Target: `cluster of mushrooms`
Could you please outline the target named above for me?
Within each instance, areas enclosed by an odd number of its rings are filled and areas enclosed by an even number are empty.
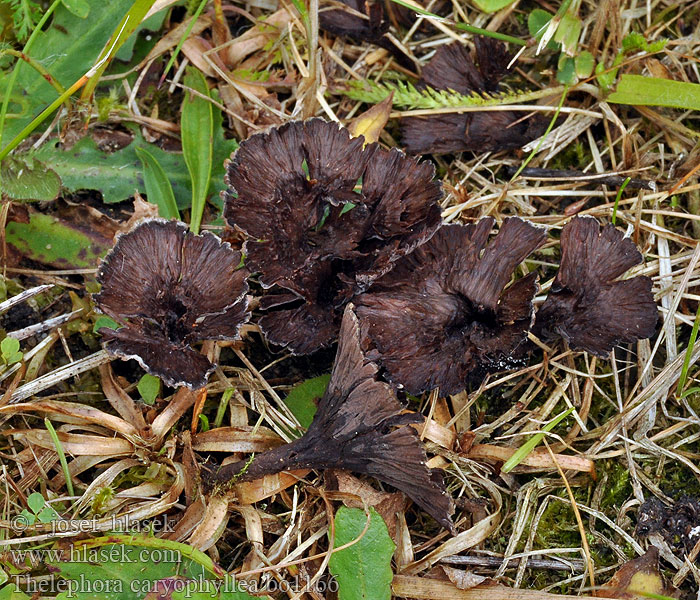
[[[426,454],[411,424],[421,417],[404,413],[394,391],[401,388],[415,395],[438,387],[443,394],[454,394],[482,381],[486,374],[522,364],[530,351],[529,332],[550,343],[561,337],[571,346],[604,357],[618,344],[652,336],[656,328],[657,311],[648,277],[617,279],[642,259],[634,244],[610,224],[602,228],[593,218],[574,218],[561,230],[561,263],[546,300],[535,314],[533,299],[539,287],[535,271],[513,280],[516,268],[547,239],[544,230],[516,217],[507,218],[489,242],[494,220],[488,217],[468,225],[442,224],[439,204],[442,194],[431,164],[353,137],[336,124],[316,119],[289,123],[245,140],[228,163],[224,214],[227,224],[245,238],[241,252],[209,232],[194,236],[182,222],[147,219],[119,238],[97,272],[102,291],[94,297],[99,309],[119,323],[120,329],[101,328],[106,349],[118,357],[137,359],[145,369],[172,386],[203,387],[215,366],[192,345],[202,340],[236,340],[241,325],[250,319],[248,278],[255,274],[260,287],[258,326],[268,341],[296,354],[308,354],[340,340],[330,384],[304,437],[243,462],[224,466],[209,476],[209,484],[252,479],[291,468],[340,468],[368,474],[403,491],[450,531],[452,504],[439,474],[426,467]]]

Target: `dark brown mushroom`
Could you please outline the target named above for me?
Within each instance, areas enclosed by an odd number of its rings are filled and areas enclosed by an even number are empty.
[[[385,151],[376,144],[363,145],[363,138],[351,138],[348,132],[334,123],[313,119],[305,122],[292,122],[244,141],[227,166],[228,191],[224,193],[226,221],[246,234],[246,264],[252,272],[258,272],[264,289],[274,287],[263,297],[261,306],[270,310],[260,321],[260,326],[273,343],[285,345],[294,352],[304,354],[329,344],[336,338],[345,304],[356,294],[364,291],[379,277],[391,269],[396,261],[430,237],[440,224],[440,183],[433,181],[434,167],[428,162],[419,163],[397,150]]]
[[[360,348],[358,322],[350,304],[344,314],[336,359],[329,384],[311,424],[302,437],[290,443],[257,455],[250,461],[245,460],[223,466],[206,480],[208,488],[231,481],[248,481],[289,469],[341,469],[369,475],[402,491],[447,529],[454,531],[451,516],[454,510],[450,496],[446,493],[440,472],[428,469],[426,454],[415,429],[407,425],[423,421],[421,416],[411,413],[402,415],[402,408],[390,386],[377,380],[377,367],[366,359]]]
[[[126,234],[121,235],[100,266],[97,277],[103,288],[94,296],[98,309],[118,322],[122,327],[116,330],[104,327],[100,329],[107,350],[114,355],[127,359],[135,359],[150,373],[159,377],[170,386],[203,387],[214,366],[206,357],[192,348],[192,344],[206,340],[231,340],[237,337],[240,326],[248,319],[246,270],[241,267],[241,254],[209,232],[194,236],[183,223],[156,219],[143,221]]]
[[[322,9],[319,13],[319,25],[322,30],[337,36],[347,37],[360,42],[369,42],[385,49],[390,52],[400,65],[411,70],[416,70],[416,66],[413,61],[393,39],[387,35],[390,25],[389,21],[385,19],[385,4],[393,4],[382,0],[370,2],[366,0],[338,0],[334,3],[344,5],[344,7]]]
[[[368,349],[368,356],[385,368],[389,379],[414,394],[439,387],[442,393],[451,394],[464,390],[471,382],[479,382],[486,373],[512,367],[516,350],[524,344],[533,318],[532,300],[537,290],[537,279],[534,272],[516,281],[506,288],[516,266],[544,241],[545,232],[518,218],[506,218],[497,236],[486,246],[494,220],[486,217],[474,225],[445,225],[427,242],[399,261],[393,270],[376,282],[370,290],[356,299],[358,316],[360,320],[363,347]]]
[[[401,121],[402,141],[407,152],[414,154],[434,153],[438,154],[465,151],[484,152],[518,148],[542,133],[546,124],[543,119],[511,111],[476,111],[431,116],[406,118]],[[451,90],[466,95],[473,93],[490,93],[499,91],[498,83],[508,71],[507,67],[511,57],[507,53],[503,44],[490,38],[476,37],[475,42],[478,67],[465,47],[457,41],[439,48],[424,70],[418,87],[431,87],[437,90]]]
[[[658,317],[658,310],[651,291],[652,284],[650,278],[641,276],[623,280],[617,279],[643,259],[635,244],[610,223],[602,228],[593,217],[575,217],[563,229],[561,235],[561,258],[560,267],[547,298],[537,313],[533,332],[547,341],[561,337],[568,341],[572,348],[585,350],[599,357],[607,357],[614,346],[650,337],[655,333]]]

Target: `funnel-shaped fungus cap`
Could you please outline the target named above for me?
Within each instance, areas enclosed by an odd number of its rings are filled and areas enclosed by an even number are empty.
[[[658,317],[658,310],[651,291],[652,281],[647,277],[641,276],[620,281],[616,280],[629,269],[643,260],[634,243],[611,224],[602,228],[593,217],[575,217],[563,229],[561,235],[561,258],[560,267],[547,298],[537,313],[534,332],[546,340],[564,337],[574,349],[581,349],[600,357],[607,357],[614,346],[650,337],[655,333]]]
[[[273,309],[259,324],[271,341],[298,353],[307,353],[331,343],[337,336],[344,306],[354,295],[367,289],[375,279],[390,270],[395,262],[431,236],[440,224],[440,183],[433,181],[434,167],[428,162],[420,163],[396,150],[386,151],[375,144],[364,146],[363,138],[351,138],[348,132],[334,123],[314,119],[304,122],[292,122],[244,141],[227,166],[228,191],[224,192],[226,221],[248,235],[245,245],[246,265],[252,272],[258,272],[263,288],[278,286],[262,299],[262,307]]]
[[[134,358],[150,373],[159,377],[169,385],[197,388],[205,385],[208,376],[215,367],[206,357],[192,348],[192,344],[205,340],[231,340],[237,337],[240,326],[248,319],[246,270],[241,268],[241,254],[209,232],[194,236],[182,222],[152,219],[141,222],[129,232],[119,236],[116,244],[103,261],[97,276],[103,288],[95,297],[98,309],[122,325],[121,329],[100,328],[107,351],[126,359]]]
[[[446,528],[453,532],[451,516],[454,509],[439,472],[428,469],[426,454],[415,429],[407,424],[423,421],[417,414],[402,414],[402,408],[390,386],[377,380],[377,367],[366,359],[360,348],[357,318],[350,305],[345,308],[336,359],[329,384],[311,424],[304,436],[284,446],[256,455],[252,462],[242,461],[222,467],[209,483],[225,482],[235,477],[236,481],[246,481],[288,469],[341,469],[367,474],[402,491]]]
[[[542,119],[513,111],[478,111],[472,112],[406,118],[401,120],[402,142],[407,152],[414,154],[434,153],[438,154],[465,151],[484,152],[518,148],[540,134],[544,129]],[[503,44],[490,38],[475,37],[477,66],[466,47],[458,42],[440,47],[424,69],[418,87],[428,86],[437,90],[451,90],[465,95],[498,92],[498,83],[507,72],[510,58]]]
[[[533,310],[532,301],[537,289],[536,275],[532,273],[507,286],[517,265],[544,241],[545,232],[518,218],[507,218],[495,238],[486,245],[494,219],[486,218],[473,225],[444,225],[429,241],[401,260],[392,271],[376,282],[372,289],[357,298],[357,313],[360,320],[363,346],[369,349],[368,356],[386,369],[389,379],[414,394],[439,387],[442,393],[451,394],[464,390],[470,382],[478,381],[487,373],[513,366],[515,350],[524,343],[532,322]]]

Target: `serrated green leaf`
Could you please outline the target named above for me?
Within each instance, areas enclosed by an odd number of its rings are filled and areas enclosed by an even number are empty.
[[[160,392],[161,386],[161,381],[158,377],[148,374],[144,374],[139,381],[137,388],[144,402],[149,405],[153,405]]]
[[[90,11],[90,4],[85,0],[61,0],[63,5],[75,16],[84,19],[89,15]]]
[[[646,40],[642,34],[637,32],[631,32],[623,38],[622,43],[622,48],[623,52],[628,52],[642,50],[646,50],[647,46]]]
[[[210,97],[208,86],[205,78],[200,71],[190,68],[184,79],[185,86],[197,91],[200,95],[187,91],[183,100],[181,126],[181,132],[183,152],[192,185],[192,198],[190,222],[190,228],[194,233],[198,233],[200,226],[208,192],[213,160],[213,129],[214,123],[212,105],[206,98]]]
[[[49,70],[51,76],[65,88],[70,86],[89,70],[112,33],[115,26],[130,9],[134,0],[114,0],[100,4],[100,10],[93,11],[88,28],[83,19],[74,15],[62,5],[55,10],[51,26],[47,30],[38,33],[31,51],[31,56]],[[23,61],[18,61],[16,82],[11,94],[11,101],[1,138],[3,146],[18,134],[47,105],[57,98],[57,92],[40,74]],[[0,98],[6,93],[8,77],[0,77]]]
[[[660,106],[678,108],[689,110],[700,110],[700,84],[628,74],[622,74],[616,90],[607,97],[607,101],[612,103],[642,106]]]
[[[474,4],[481,10],[486,13],[492,13],[502,9],[514,2],[514,0],[473,0]]]
[[[293,388],[287,396],[284,401],[304,429],[309,427],[316,412],[318,402],[324,394],[330,380],[330,375],[327,374],[305,380]]]
[[[172,187],[166,173],[153,155],[147,149],[140,147],[136,147],[135,151],[140,160],[143,167],[144,181],[148,201],[158,206],[159,215],[164,218],[171,219],[180,219],[180,217]]]
[[[83,138],[68,151],[58,148],[55,141],[46,144],[31,155],[51,165],[61,178],[64,187],[70,191],[93,189],[101,192],[106,203],[121,202],[137,192],[147,194],[142,165],[135,148],[143,148],[157,160],[171,184],[178,208],[182,209],[190,206],[192,196],[188,172],[182,154],[167,152],[156,146],[145,141],[138,128],[133,127],[134,139],[131,144],[113,153],[106,153],[99,150],[91,137]],[[235,140],[225,140],[223,133],[221,111],[216,111],[214,118],[215,131],[214,140],[214,159],[209,191],[215,202],[218,198],[218,193],[225,188],[223,163],[237,147]]]
[[[182,155],[166,152],[156,146],[145,141],[138,130],[134,129],[134,139],[131,144],[113,153],[101,152],[90,137],[83,138],[68,151],[59,149],[56,142],[50,142],[41,147],[34,155],[52,166],[61,177],[66,188],[71,191],[86,189],[100,190],[106,203],[119,202],[133,196],[134,192],[147,193],[144,180],[141,162],[136,152],[136,148],[143,148],[156,159],[167,174],[172,185],[175,196],[181,206],[187,206],[190,201],[189,180]]]
[[[370,525],[364,535],[358,542],[347,548],[333,553],[329,565],[330,572],[334,575],[338,583],[340,600],[391,600],[391,583],[393,576],[391,561],[395,547],[382,518],[374,509],[370,509]],[[334,546],[338,547],[357,539],[365,528],[367,517],[363,510],[341,507],[335,515],[335,537]]]
[[[20,343],[17,339],[10,337],[5,337],[0,344],[0,351],[4,358],[9,357],[13,355],[19,351],[20,347]]]
[[[351,81],[347,83],[347,87],[338,89],[338,92],[354,100],[370,103],[378,103],[385,99],[387,95],[393,92],[393,105],[400,108],[411,109],[427,109],[457,107],[490,106],[513,104],[518,104],[554,95],[559,91],[550,89],[530,91],[510,91],[488,94],[471,93],[469,96],[446,90],[438,90],[428,87],[424,89],[418,90],[410,83],[399,81],[394,82],[386,81],[379,83],[367,79],[367,81]]]
[[[57,173],[42,162],[37,160],[30,156],[9,156],[4,159],[0,166],[1,171],[0,178],[2,195],[12,200],[19,201],[47,201],[54,200],[60,192],[61,186],[61,180]]]
[[[31,213],[29,223],[9,222],[6,228],[6,240],[22,254],[27,257],[42,263],[53,265],[59,268],[95,268],[101,258],[112,246],[80,230],[80,224],[70,224],[62,221],[55,217],[39,213]]]

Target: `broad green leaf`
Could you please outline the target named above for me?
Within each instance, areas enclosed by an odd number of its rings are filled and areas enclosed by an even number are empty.
[[[0,165],[1,173],[0,178],[2,195],[12,200],[19,201],[47,201],[54,200],[60,192],[61,186],[61,180],[56,172],[40,161],[35,159],[31,156],[20,157],[10,156],[4,159]]]
[[[578,16],[567,11],[562,17],[560,23],[554,36],[554,41],[562,44],[562,51],[572,57],[576,55],[578,48],[578,42],[582,27],[582,22]]]
[[[0,589],[0,600],[28,600],[31,598],[12,583],[9,584]]]
[[[129,535],[112,534],[103,541],[118,539],[131,540],[133,545],[118,543],[94,545],[95,539],[83,546],[73,546],[68,560],[48,564],[56,574],[66,580],[61,592],[55,600],[149,600],[160,598],[184,599],[255,600],[253,596],[239,590],[235,581],[215,578],[213,573],[221,571],[207,556],[186,544],[155,538],[146,538],[137,534]]]
[[[645,106],[660,106],[678,108],[689,110],[700,110],[700,84],[629,74],[622,74],[616,90],[607,97],[607,101],[612,103]]]
[[[172,187],[166,173],[153,155],[147,149],[140,147],[136,147],[135,151],[140,160],[143,167],[144,181],[148,201],[158,206],[159,215],[164,218],[171,219],[180,219],[180,217]]]
[[[528,29],[531,36],[539,41],[544,34],[553,16],[552,14],[542,9],[533,9],[528,16]],[[547,45],[546,48],[550,50],[554,50],[558,49],[560,45],[552,40],[550,40]]]
[[[294,387],[287,396],[284,401],[304,429],[309,427],[316,412],[318,402],[324,394],[330,380],[330,375],[327,374],[305,380]]]
[[[30,509],[36,514],[40,512],[45,505],[45,500],[43,496],[39,492],[34,492],[27,497],[27,503]]]
[[[92,10],[88,27],[86,21],[74,15],[63,6],[57,7],[51,26],[45,31],[38,33],[31,52],[31,57],[40,62],[64,88],[68,88],[90,69],[113,31],[115,26],[130,9],[134,0],[114,0],[99,4],[99,10]],[[17,63],[17,78],[11,94],[11,100],[5,126],[1,136],[3,146],[18,134],[47,105],[57,97],[57,92],[45,79],[24,61]],[[0,77],[0,95],[4,97],[9,77]]]
[[[182,154],[169,152],[145,141],[138,128],[132,128],[134,139],[131,144],[113,153],[101,152],[90,137],[83,138],[68,151],[58,148],[55,140],[46,144],[31,155],[51,165],[61,178],[64,187],[70,191],[85,189],[100,190],[106,203],[120,202],[132,196],[134,192],[147,193],[142,164],[136,151],[137,148],[145,149],[160,165],[171,185],[178,208],[182,209],[190,206],[192,194],[186,165]],[[223,133],[221,111],[215,111],[214,160],[209,192],[214,195],[212,201],[217,201],[219,192],[225,188],[223,163],[237,147],[235,140],[225,140]]]
[[[19,362],[23,359],[23,355],[24,356],[22,352],[16,352],[16,353],[9,355],[6,359],[6,361],[8,365],[12,365]]]
[[[120,48],[137,29],[144,19],[146,15],[156,0],[134,0],[129,10],[115,27],[97,59],[94,71],[82,91],[80,98],[82,102],[89,102],[93,97],[94,92],[103,73]]]
[[[134,52],[134,48],[139,37],[139,33],[143,31],[149,31],[156,32],[160,30],[164,22],[166,17],[169,13],[169,7],[157,12],[149,17],[140,24],[134,32],[119,49],[115,56],[120,61],[127,63],[132,59]],[[110,74],[115,67],[114,62],[110,69]],[[116,69],[120,71],[125,67],[117,66]]]
[[[67,8],[72,14],[82,19],[86,18],[90,12],[90,4],[85,0],[62,0],[63,6]]]
[[[559,57],[558,63],[557,80],[561,83],[569,85],[574,84],[577,80],[575,69],[575,60],[563,53]]]
[[[137,388],[144,402],[149,405],[153,405],[160,392],[161,386],[161,381],[158,377],[148,374],[144,374],[139,381]]]
[[[50,142],[41,147],[34,155],[51,165],[61,177],[64,185],[70,192],[82,189],[92,189],[101,191],[105,203],[120,202],[132,196],[134,192],[147,193],[143,175],[143,168],[136,149],[141,147],[157,160],[171,182],[175,197],[180,206],[188,206],[190,201],[189,180],[182,155],[166,152],[154,145],[146,142],[138,131],[134,131],[135,137],[131,144],[113,153],[105,153],[98,149],[91,137],[84,138],[74,145],[70,152],[59,149],[56,142]]]
[[[575,59],[575,69],[577,77],[583,79],[590,77],[595,66],[595,60],[592,54],[588,51],[581,51]]]
[[[31,213],[29,223],[9,222],[6,228],[6,241],[17,249],[21,254],[33,260],[61,268],[95,268],[101,258],[109,249],[112,245],[105,242],[101,243],[97,237],[92,237],[80,229],[80,224],[68,224],[52,216],[38,213]]]
[[[17,353],[20,349],[20,343],[17,339],[10,337],[5,337],[0,344],[0,349],[3,357],[9,357]]]
[[[332,554],[329,565],[330,572],[334,575],[338,583],[340,600],[391,600],[391,583],[393,576],[391,561],[395,546],[388,533],[387,527],[382,518],[374,509],[370,509],[370,525],[362,538],[355,544]],[[367,517],[363,510],[341,507],[335,515],[335,534],[334,547],[339,547],[356,539],[361,535],[366,525]]]
[[[194,233],[198,233],[200,226],[208,192],[213,160],[213,131],[214,123],[212,105],[206,98],[210,97],[209,91],[205,77],[197,70],[193,68],[188,70],[184,80],[185,86],[197,91],[200,95],[196,95],[186,90],[182,108],[181,133],[184,158],[190,175],[192,187],[192,198],[190,222],[190,228]]]
[[[111,329],[117,329],[121,326],[111,318],[107,316],[101,316],[96,319],[93,329],[93,333],[97,333],[101,327],[107,327]]]
[[[514,0],[473,0],[474,4],[482,11],[486,13],[492,13],[502,9],[514,2]]]

